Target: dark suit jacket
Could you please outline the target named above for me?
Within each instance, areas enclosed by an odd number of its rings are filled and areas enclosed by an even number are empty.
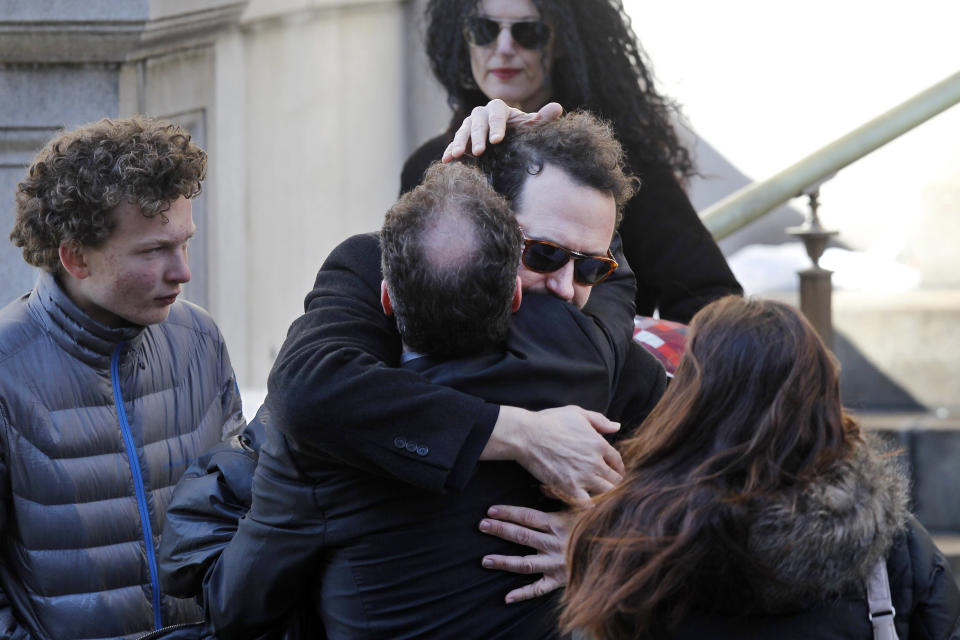
[[[479,463],[459,493],[436,493],[384,478],[372,468],[358,469],[350,452],[312,446],[269,426],[252,485],[253,503],[232,540],[205,576],[204,593],[208,615],[221,637],[251,638],[313,591],[331,638],[475,637],[534,638],[554,635],[555,596],[507,606],[502,599],[509,590],[536,578],[482,569],[479,558],[488,553],[522,554],[516,546],[476,531],[487,507],[495,503],[520,504],[546,510],[557,508],[543,497],[534,479],[513,463]],[[662,393],[666,379],[659,363],[642,349],[629,350],[629,332],[610,327],[633,321],[631,292],[607,301],[593,317],[585,315],[565,302],[544,296],[528,295],[513,320],[506,350],[447,362],[425,358],[408,363],[406,374],[425,378],[446,391],[457,390],[477,394],[489,401],[537,409],[572,403],[604,412],[620,374],[626,365],[637,377],[629,387],[632,400],[619,402],[638,417],[650,409]],[[445,437],[441,431],[423,439],[394,425],[381,425],[380,432],[393,428],[392,446],[398,456],[418,458],[429,464],[432,445]],[[375,236],[359,236],[347,241],[356,262],[380,255]],[[444,419],[453,429],[463,417],[453,410]],[[376,395],[392,402],[390,389],[380,389]],[[365,434],[357,433],[353,449],[363,446]],[[188,502],[187,492],[179,490],[175,502]],[[182,514],[175,503],[170,510],[177,519]],[[185,547],[172,540],[167,547]],[[164,535],[178,527],[168,524]],[[273,424],[264,412],[259,418]]]
[[[544,497],[538,482],[515,463],[481,462],[461,493],[438,495],[351,469],[333,467],[319,477],[317,498],[326,515],[325,550],[317,603],[330,638],[554,638],[559,593],[507,606],[503,597],[512,589],[534,581],[536,577],[483,569],[479,561],[486,554],[523,555],[536,552],[479,532],[477,526],[491,504],[527,505],[542,511],[558,511],[563,505]],[[424,357],[404,364],[429,380],[497,402],[536,410],[570,403],[602,412],[609,406],[615,371],[614,351],[594,321],[564,301],[541,295],[527,295],[512,322],[506,350],[445,361]],[[644,379],[634,380],[633,393],[649,410],[663,388],[663,369],[650,358]]]

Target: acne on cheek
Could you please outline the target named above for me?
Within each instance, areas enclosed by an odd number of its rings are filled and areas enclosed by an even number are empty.
[[[119,274],[115,282],[116,291],[126,294],[135,294],[139,292],[149,292],[153,290],[153,278],[147,273],[128,272]]]

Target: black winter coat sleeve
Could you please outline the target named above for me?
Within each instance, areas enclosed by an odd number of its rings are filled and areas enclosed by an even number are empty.
[[[312,505],[310,485],[297,484],[284,475],[277,485],[278,465],[295,474],[295,468],[286,457],[278,463],[267,455],[260,457],[261,447],[267,436],[269,411],[263,406],[241,434],[232,437],[205,453],[189,468],[176,487],[166,515],[158,557],[161,584],[165,592],[182,597],[198,597],[203,602],[208,623],[156,636],[163,640],[194,638],[208,640],[218,637],[244,638],[250,640],[280,640],[323,639],[323,630],[310,605],[301,598],[300,584],[310,581],[310,567],[302,562],[304,556],[290,553],[282,541],[290,537],[287,527],[262,526],[263,519],[273,517],[311,519],[304,516]],[[305,524],[308,543],[295,546],[310,556],[318,549],[321,538]],[[253,484],[259,460],[264,460],[259,488],[260,500],[254,505]],[[255,564],[252,575],[242,573],[249,564]],[[280,510],[265,516],[272,506]],[[274,490],[278,485],[285,488],[279,494]],[[307,571],[306,577],[294,571]]]
[[[945,558],[925,529],[914,517],[910,516],[904,533],[898,537],[888,558],[887,565],[894,607],[896,611],[895,623],[900,640],[960,640],[960,590]]]
[[[397,367],[402,347],[393,319],[385,315],[380,304],[380,251],[376,234],[351,237],[332,251],[317,275],[315,286],[305,300],[305,314],[292,324],[269,378],[267,403],[276,425],[302,451],[333,452],[343,463],[435,492],[461,488],[469,478],[498,418],[499,406],[441,386],[430,384],[417,374]]]
[[[204,575],[234,536],[238,524],[250,507],[252,499],[252,481],[264,432],[267,411],[262,408],[241,433],[233,436],[204,453],[189,467],[176,486],[166,513],[158,553],[159,579],[164,592],[183,598],[200,596]]]
[[[623,238],[625,254],[637,277],[637,314],[651,317],[656,308],[661,318],[687,323],[698,310],[713,300],[728,294],[742,295],[742,291],[719,248],[695,211],[684,190],[670,171],[661,167],[641,166],[634,169],[641,181],[640,190],[626,205],[620,231]]]
[[[325,638],[325,633],[313,610],[311,585],[315,582],[326,533],[324,513],[317,507],[314,482],[306,481],[291,453],[286,438],[268,425],[252,481],[250,509],[234,527],[235,534],[203,576],[203,600],[209,626],[217,637],[238,640],[254,640],[272,632],[284,632],[284,638]]]

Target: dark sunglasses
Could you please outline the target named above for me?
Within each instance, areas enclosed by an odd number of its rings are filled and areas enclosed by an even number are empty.
[[[512,22],[508,21],[499,21],[482,17],[471,17],[466,19],[463,31],[465,39],[471,44],[478,46],[485,46],[495,41],[499,34],[502,27],[509,27],[512,39],[521,47],[530,50],[536,50],[544,48],[549,43],[551,32],[550,27],[545,23],[539,20],[529,20]]]
[[[584,286],[593,286],[603,281],[616,270],[618,264],[613,258],[609,248],[606,256],[600,256],[588,255],[545,240],[536,240],[528,238],[524,235],[523,240],[524,246],[521,258],[523,265],[535,272],[542,273],[552,273],[563,267],[572,257],[574,261],[573,276],[574,281]]]

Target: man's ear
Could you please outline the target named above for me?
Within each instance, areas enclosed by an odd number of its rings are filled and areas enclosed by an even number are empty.
[[[82,279],[86,278],[90,275],[89,268],[87,264],[83,246],[78,242],[74,240],[72,241],[66,241],[61,243],[58,250],[60,261],[66,272],[78,279]]]
[[[386,281],[382,279],[381,284],[381,303],[384,313],[388,316],[393,315],[393,311],[389,293],[387,287]]]
[[[516,277],[515,290],[512,301],[511,312],[516,312],[521,305],[522,298],[521,279],[519,273]]]

